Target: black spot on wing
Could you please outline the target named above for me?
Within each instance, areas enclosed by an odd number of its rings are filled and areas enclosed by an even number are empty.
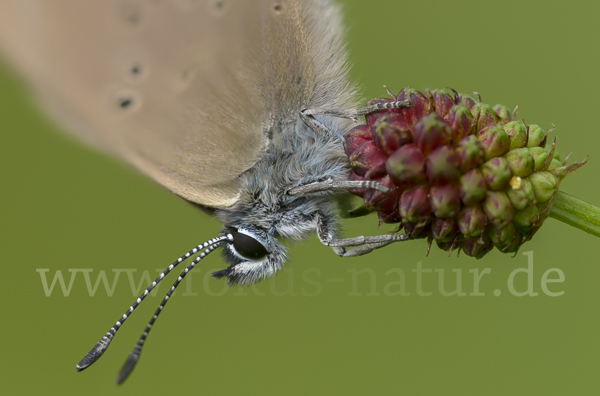
[[[128,91],[123,91],[119,92],[115,95],[113,101],[115,109],[116,108],[122,112],[127,111],[133,111],[140,108],[141,104],[141,100],[138,94],[132,91],[126,90]]]
[[[142,75],[143,71],[143,69],[142,65],[138,63],[135,63],[131,66],[130,71],[130,75],[134,78],[138,78]]]
[[[134,103],[134,99],[129,97],[124,97],[126,98],[121,98],[119,102],[119,106],[124,109],[131,107]]]

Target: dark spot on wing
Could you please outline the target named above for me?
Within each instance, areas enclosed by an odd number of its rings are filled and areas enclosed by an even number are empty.
[[[210,15],[214,17],[222,17],[227,12],[231,5],[229,0],[210,0],[208,3],[208,10]]]
[[[141,103],[139,96],[136,93],[128,91],[123,91],[118,93],[115,97],[115,104],[117,108],[123,111],[131,111],[140,107]]]
[[[132,83],[137,84],[144,80],[147,77],[149,69],[148,69],[146,61],[142,61],[138,55],[129,56],[123,57],[121,63],[122,67],[122,71],[124,79],[127,83]]]
[[[129,4],[122,7],[122,16],[126,22],[131,25],[136,25],[140,23],[142,16],[141,11],[139,7],[131,4]]]
[[[121,98],[119,102],[119,106],[124,109],[128,108],[132,106],[134,102],[134,99],[129,97],[125,97],[127,98]]]
[[[127,74],[127,80],[131,82],[136,82],[141,80],[146,74],[146,70],[142,63],[137,61],[130,62],[125,63],[125,71]]]

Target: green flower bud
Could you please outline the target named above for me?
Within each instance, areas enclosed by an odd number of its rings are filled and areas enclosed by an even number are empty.
[[[485,128],[490,126],[494,126],[499,123],[500,119],[494,110],[491,106],[483,103],[477,103],[474,107],[470,109],[477,127],[477,131],[481,131]]]
[[[395,184],[401,187],[412,184],[416,184],[425,180],[425,162],[420,150],[413,144],[409,144],[403,146],[392,154],[387,160],[386,165],[387,172],[391,177]]]
[[[538,203],[543,203],[549,201],[556,192],[558,188],[558,181],[556,177],[552,173],[548,172],[537,172],[532,174],[529,178],[531,183]]]
[[[525,125],[522,121],[510,121],[502,127],[509,137],[510,141],[510,149],[513,149],[525,147],[527,143],[527,129]]]
[[[474,169],[461,176],[459,183],[460,197],[465,206],[471,206],[476,204],[483,200],[486,196],[487,186],[484,177],[479,169]]]
[[[548,170],[553,170],[559,168],[563,166],[562,162],[557,159],[552,159],[552,160],[548,168]]]
[[[459,232],[458,227],[455,220],[451,219],[446,219],[436,218],[432,225],[432,233],[435,240],[443,243],[450,242],[454,241]]]
[[[430,201],[428,198],[429,187],[422,185],[403,191],[400,200],[400,214],[404,222],[407,222],[419,224],[425,224],[430,218],[431,210]]]
[[[515,210],[521,210],[530,205],[534,202],[535,196],[531,182],[527,179],[520,179],[515,183],[511,183],[511,187],[510,187],[505,191],[511,203]]]
[[[514,224],[520,229],[525,232],[529,231],[537,225],[540,218],[540,213],[539,209],[537,205],[531,205],[514,213],[513,220]]]
[[[487,224],[487,219],[485,214],[482,208],[478,205],[472,206],[465,207],[459,212],[458,217],[458,226],[461,233],[467,238],[479,236],[485,228]]]
[[[470,110],[478,103],[478,101],[472,97],[467,95],[459,95],[459,103],[463,104],[465,106]]]
[[[504,157],[496,157],[488,161],[482,165],[481,169],[484,179],[491,190],[496,191],[503,190],[507,187],[512,175],[508,162]]]
[[[510,201],[504,192],[487,191],[482,207],[489,221],[497,227],[503,227],[512,221],[514,212]]]
[[[446,218],[455,216],[460,209],[460,196],[458,187],[452,184],[447,184],[440,186],[432,186],[430,189],[430,194],[431,206],[434,216],[441,218]]]
[[[459,162],[460,160],[452,147],[448,145],[444,145],[435,150],[426,158],[425,167],[427,177],[430,184],[434,185],[455,182],[460,177]]]
[[[451,128],[453,132],[452,141],[456,143],[465,137],[475,133],[475,123],[472,114],[466,106],[461,103],[450,108],[449,112],[444,119]]]
[[[463,246],[463,252],[468,256],[477,258],[481,258],[487,254],[494,246],[488,237],[484,235],[480,235],[482,236],[468,238],[464,241]]]
[[[521,239],[519,234],[515,226],[512,222],[503,227],[490,227],[486,234],[490,237],[491,242],[501,251],[505,251],[518,240],[517,248],[520,245]]]
[[[496,113],[500,119],[500,123],[505,123],[511,121],[512,121],[512,113],[508,108],[507,106],[499,104],[498,104],[494,106],[493,105],[493,109]]]
[[[485,159],[489,160],[495,157],[504,155],[510,148],[510,141],[505,131],[501,128],[497,126],[490,126],[480,131],[477,136],[477,139],[484,151]]]
[[[459,168],[463,173],[479,166],[485,161],[485,153],[477,141],[476,136],[470,135],[460,140],[457,144],[455,150],[456,153],[459,158]]]
[[[534,171],[538,171],[542,170],[546,162],[548,156],[548,152],[544,149],[540,147],[534,147],[529,149],[529,153],[532,157],[534,161]]]
[[[533,157],[529,153],[529,149],[525,148],[518,148],[510,151],[506,154],[504,158],[508,161],[508,164],[514,176],[525,177],[529,176],[533,172],[535,163]]]
[[[534,124],[529,126],[528,131],[528,136],[527,147],[542,147],[545,145],[545,141],[546,132],[539,126]]]

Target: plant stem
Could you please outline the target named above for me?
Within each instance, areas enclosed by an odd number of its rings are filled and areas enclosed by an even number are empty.
[[[560,191],[559,190],[555,201],[550,211],[550,217],[554,218],[598,237],[600,237],[600,208]]]

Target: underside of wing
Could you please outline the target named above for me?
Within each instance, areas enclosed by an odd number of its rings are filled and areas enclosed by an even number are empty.
[[[183,198],[208,206],[228,206],[234,202],[237,192],[235,178],[255,163],[264,144],[258,110],[259,106],[243,61],[254,40],[260,40],[260,17],[253,1],[204,1],[182,0],[171,1],[63,0],[16,0],[0,2],[0,43],[8,57],[25,76],[48,109],[74,133],[91,143],[129,162]]]
[[[0,5],[0,48],[6,57],[22,74],[49,111],[74,134],[92,144],[130,163],[181,197],[199,204],[214,207],[233,206],[239,195],[238,176],[252,167],[268,148],[269,123],[275,113],[294,113],[307,104],[323,105],[324,92],[332,87],[338,89],[344,84],[334,84],[336,79],[345,79],[345,72],[338,76],[326,74],[329,69],[338,72],[345,59],[340,41],[339,21],[329,1],[309,0],[270,1],[261,0],[1,0]],[[317,68],[325,71],[320,77]]]

